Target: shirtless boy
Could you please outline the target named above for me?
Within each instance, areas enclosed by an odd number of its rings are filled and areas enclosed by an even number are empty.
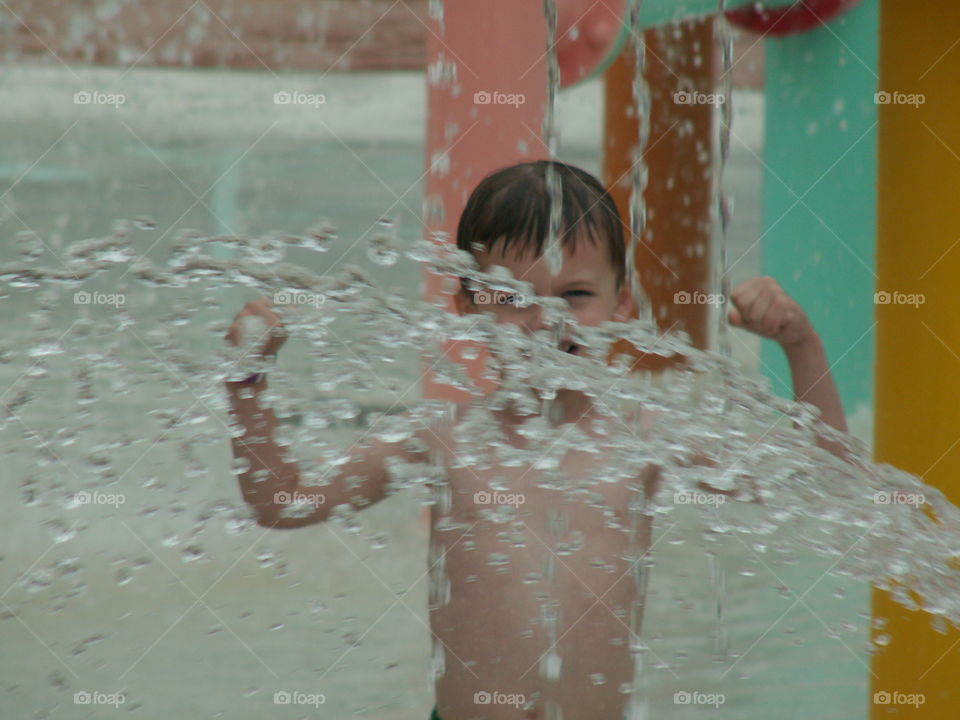
[[[417,433],[420,443],[363,440],[351,447],[351,460],[323,487],[301,485],[296,464],[284,462],[273,439],[276,416],[257,399],[266,386],[265,375],[246,383],[226,383],[234,417],[247,431],[233,442],[235,457],[249,460],[249,469],[239,477],[242,493],[263,526],[284,529],[324,522],[335,506],[346,503],[361,509],[385,497],[390,475],[383,461],[390,455],[415,464],[444,458],[449,500],[446,507],[432,506],[431,547],[439,547],[446,590],[431,598],[430,625],[443,670],[436,673],[434,719],[453,720],[553,720],[622,720],[627,712],[634,667],[631,646],[640,630],[644,583],[637,573],[650,540],[649,516],[639,526],[631,520],[629,506],[637,492],[654,493],[659,469],[651,465],[634,481],[591,484],[573,501],[539,480],[542,472],[531,467],[494,466],[481,470],[449,462],[457,444],[449,429],[425,427]],[[621,219],[610,196],[592,175],[568,165],[554,163],[562,188],[562,267],[553,277],[543,254],[550,205],[545,180],[547,160],[507,167],[485,178],[471,194],[458,226],[457,246],[474,254],[481,271],[503,265],[517,278],[531,283],[537,296],[562,297],[581,326],[629,318],[633,303],[625,278],[625,246]],[[769,277],[750,279],[733,290],[730,323],[780,343],[789,362],[795,397],[818,406],[824,421],[845,432],[844,415],[819,338],[800,307]],[[497,323],[513,323],[528,333],[543,328],[542,307],[498,302],[497,293],[481,292],[464,281],[455,301],[458,313],[492,312]],[[598,415],[590,395],[563,389],[557,395],[560,422],[575,427],[603,447],[604,437],[593,432]],[[226,339],[237,344],[243,316],[259,315],[274,331],[260,353],[274,356],[287,338],[279,318],[265,299],[249,302],[237,316]],[[492,487],[525,497],[510,523],[493,523],[475,498]],[[504,436],[516,447],[526,447],[527,439],[516,430],[530,417],[507,409],[492,411]],[[561,465],[573,483],[589,474],[597,455],[570,448]],[[309,498],[323,494],[308,514],[290,517],[277,494]],[[582,350],[565,337],[560,348],[575,355]],[[468,408],[459,405],[455,418],[461,419]]]

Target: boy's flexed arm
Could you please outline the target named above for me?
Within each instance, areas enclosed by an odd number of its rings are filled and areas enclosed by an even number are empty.
[[[388,472],[385,465],[386,457],[392,456],[406,462],[428,462],[428,453],[424,450],[411,450],[406,444],[392,443],[372,439],[349,448],[351,460],[340,466],[338,473],[326,486],[306,486],[302,484],[297,464],[283,459],[281,446],[273,438],[278,423],[272,408],[262,406],[260,397],[268,385],[262,377],[257,383],[250,385],[234,382],[225,383],[231,407],[231,417],[244,428],[243,435],[232,440],[234,457],[243,460],[247,467],[237,475],[244,499],[256,511],[258,524],[279,529],[292,528],[322,522],[328,518],[333,507],[348,502],[357,507],[365,507],[385,497],[388,483]],[[259,316],[271,330],[270,337],[261,351],[261,355],[276,354],[285,342],[286,334],[279,316],[271,310],[266,299],[249,302],[237,316],[226,337],[228,342],[239,345],[242,317]],[[284,511],[293,501],[298,505],[297,517],[285,516]]]
[[[847,432],[844,410],[830,370],[821,340],[801,307],[771,277],[755,277],[737,286],[731,293],[732,307],[729,317],[731,324],[777,342],[785,353],[790,369],[795,400],[807,402],[819,408],[823,422],[843,432]],[[819,437],[816,444],[842,458],[845,456],[842,446]]]
[[[802,308],[771,277],[756,277],[739,284],[731,293],[730,324],[778,342],[786,355],[790,369],[795,400],[807,402],[819,408],[824,422],[843,432],[848,432],[843,408],[829,368],[822,343]],[[817,445],[843,459],[847,458],[844,447],[818,436]],[[716,467],[716,463],[699,452],[692,460],[693,464]],[[720,490],[701,481],[700,489],[730,496],[736,493]]]

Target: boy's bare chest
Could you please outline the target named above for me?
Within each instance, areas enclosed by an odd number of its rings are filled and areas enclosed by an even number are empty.
[[[654,466],[648,466],[638,473],[624,474],[616,462],[616,447],[623,439],[602,437],[592,433],[586,442],[567,445],[556,442],[535,443],[501,424],[501,438],[507,440],[495,451],[488,444],[459,442],[454,427],[434,435],[434,448],[445,464],[447,481],[435,509],[455,522],[471,525],[488,519],[503,523],[518,520],[539,531],[556,531],[559,517],[563,526],[586,532],[624,530],[631,523],[630,508],[638,504],[638,493],[650,497],[656,486],[658,473]]]
[[[453,456],[448,466],[450,514],[459,522],[473,523],[492,515],[510,516],[502,510],[513,507],[515,518],[545,529],[556,519],[552,516],[561,513],[569,525],[579,525],[581,530],[594,529],[605,524],[613,526],[625,521],[631,499],[641,485],[637,478],[616,477],[609,469],[610,458],[609,451],[588,452],[570,449],[545,459],[536,451],[528,451],[505,464],[490,453],[479,461],[469,461]]]
[[[433,510],[434,529],[449,529],[431,536],[444,547],[446,573],[454,587],[467,588],[474,581],[483,581],[485,590],[504,598],[509,597],[514,608],[523,607],[523,597],[533,603],[534,591],[543,592],[548,586],[557,598],[562,598],[569,611],[579,613],[622,580],[630,565],[630,551],[637,548],[638,532],[645,534],[648,518],[630,513],[646,487],[643,480],[603,477],[607,459],[597,454],[570,450],[555,469],[539,469],[528,464],[514,467],[497,464],[487,468],[453,463],[448,472],[448,483]],[[623,581],[618,592],[607,597],[617,603],[633,588],[632,582]],[[536,603],[526,608],[528,614],[536,612]],[[533,583],[529,588],[517,578]]]

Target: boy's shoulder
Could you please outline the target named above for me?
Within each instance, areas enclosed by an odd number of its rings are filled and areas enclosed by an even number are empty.
[[[448,451],[454,446],[454,431],[466,418],[471,409],[477,406],[472,402],[451,402],[448,408],[441,419],[435,416],[431,422],[421,422],[416,434],[431,450],[437,452]]]
[[[452,402],[446,421],[436,422],[422,428],[421,436],[429,441],[445,443],[449,446],[453,437],[454,429],[478,414],[488,414],[496,423],[499,429],[513,436],[517,426],[535,416],[517,414],[513,409],[494,407],[482,401]],[[646,431],[653,427],[664,412],[660,410],[654,410],[638,404],[620,416],[616,424],[634,427],[636,422],[640,429]],[[604,416],[598,413],[594,418],[614,421],[610,416]],[[591,423],[583,423],[584,430],[588,428]]]

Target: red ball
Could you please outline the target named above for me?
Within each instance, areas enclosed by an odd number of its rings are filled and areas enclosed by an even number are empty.
[[[728,11],[725,16],[735,26],[764,35],[780,37],[816,29],[857,4],[861,0],[804,0],[789,6],[770,9],[758,9],[754,7],[746,7]]]

